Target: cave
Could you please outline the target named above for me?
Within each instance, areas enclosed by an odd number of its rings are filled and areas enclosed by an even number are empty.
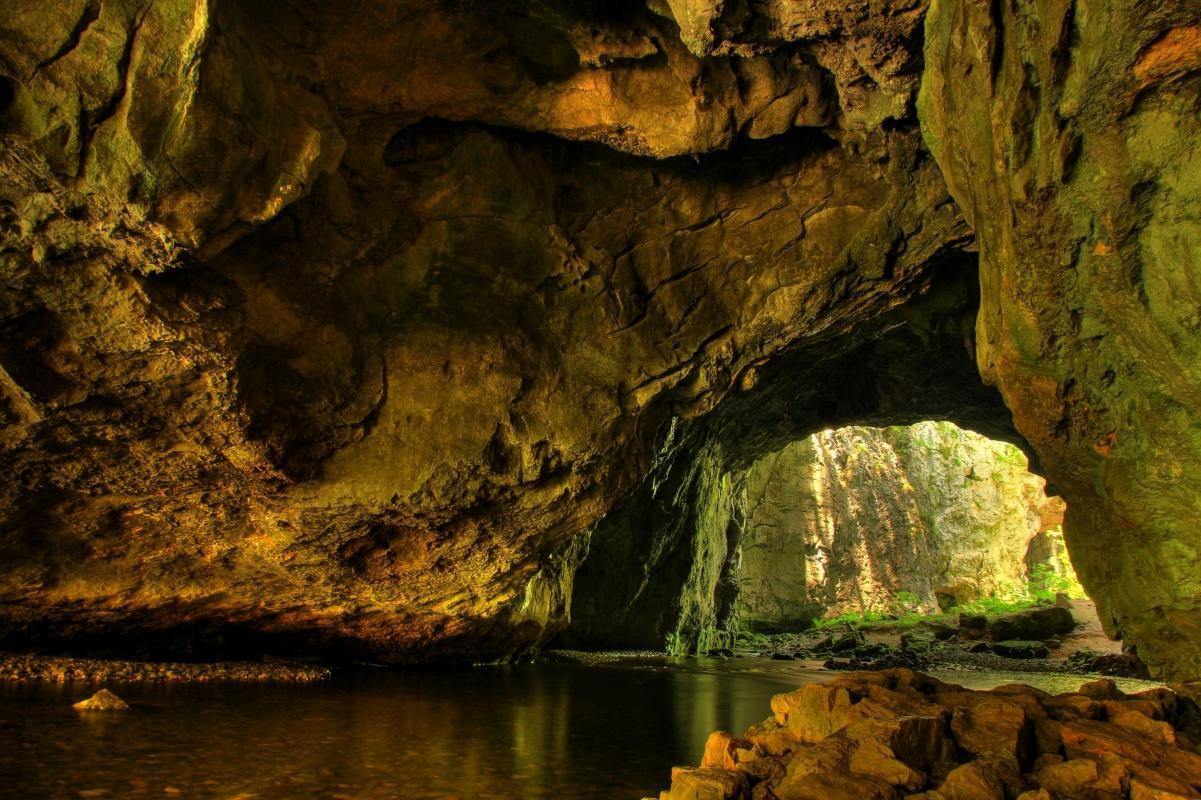
[[[733,644],[737,633],[801,633],[821,621],[846,616],[957,613],[980,604],[1040,591],[1050,600],[1052,587],[1084,598],[1062,540],[1063,500],[1047,493],[1044,479],[1029,472],[1026,456],[1013,444],[994,441],[944,421],[881,428],[846,426],[809,435],[742,465],[728,466],[708,452],[704,464],[683,467],[690,483],[685,489],[663,476],[592,530],[588,553],[576,571],[569,626],[552,645],[596,649],[646,648],[704,652]]]
[[[346,0],[68,0],[52,5],[10,0],[0,10],[0,678],[16,709],[0,737],[0,777],[22,797],[202,795],[213,784],[226,796],[604,797],[657,791],[677,762],[667,800],[916,797],[922,800],[1201,796],[1201,536],[1201,280],[1201,10],[1194,1],[1116,2],[581,0]],[[941,435],[947,447],[985,436],[1063,502],[1062,541],[1108,650],[1082,668],[1045,643],[1078,624],[1057,600],[978,615],[981,599],[1005,594],[982,563],[951,576],[932,520],[881,512],[823,540],[768,541],[766,487],[784,472],[858,475],[839,491],[899,496],[884,463],[851,455],[883,451],[894,466]],[[902,603],[919,616],[904,640],[862,670],[749,654],[739,641],[780,641]],[[938,659],[950,642],[979,660],[1033,652],[1019,683],[953,674]],[[232,760],[223,743],[249,729],[287,758],[202,773]],[[1015,581],[1059,547],[1047,537],[1005,559]],[[126,775],[144,744],[166,755],[135,784]],[[989,512],[975,509],[948,546],[968,548]],[[385,757],[422,735],[437,744],[401,765]],[[478,731],[469,701],[509,724]],[[799,573],[782,595],[776,570],[792,557]],[[618,745],[629,735],[657,745],[633,756]],[[912,489],[915,498],[950,479],[945,469]],[[830,637],[860,642],[863,628],[848,622]],[[132,737],[102,762],[113,729]],[[210,726],[181,723],[211,703]],[[585,738],[578,719],[605,720]]]

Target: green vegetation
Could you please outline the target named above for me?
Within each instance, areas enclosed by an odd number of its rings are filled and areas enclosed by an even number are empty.
[[[851,628],[860,630],[883,629],[906,629],[927,621],[956,625],[961,613],[984,616],[989,619],[1006,614],[1053,603],[1057,593],[1063,592],[1074,598],[1084,598],[1085,594],[1070,566],[1066,563],[1062,573],[1047,565],[1038,565],[1023,591],[1012,597],[985,597],[957,606],[948,612],[933,614],[923,614],[919,612],[920,598],[911,592],[898,592],[893,599],[891,610],[887,612],[853,612],[815,621],[813,627],[817,631]],[[780,637],[739,630],[735,634],[736,647],[748,649],[770,649]]]

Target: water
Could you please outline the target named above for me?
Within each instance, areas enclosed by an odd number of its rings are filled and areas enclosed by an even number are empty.
[[[213,798],[223,800],[403,798],[409,800],[613,799],[656,796],[668,783],[672,764],[695,764],[711,729],[741,730],[769,715],[770,696],[831,675],[798,662],[655,658],[593,665],[567,663],[395,671],[365,670],[339,673],[330,683],[314,685],[109,685],[135,707],[129,712],[81,714],[69,704],[91,694],[95,686],[35,684],[0,686],[0,796],[15,798]],[[940,678],[980,688],[1021,680],[1058,691],[1078,687],[1080,676],[964,672],[939,674]]]

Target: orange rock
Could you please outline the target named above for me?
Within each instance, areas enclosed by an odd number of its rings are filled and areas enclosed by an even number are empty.
[[[1062,748],[1062,737],[1059,730],[1060,723],[1051,719],[1040,719],[1035,722],[1034,732],[1035,746],[1038,754],[1058,754]]]
[[[917,718],[910,718],[904,722],[897,720],[861,720],[849,726],[844,733],[846,737],[857,744],[847,765],[853,774],[878,778],[893,786],[913,791],[921,788],[925,784],[926,773],[903,761],[891,745],[894,738],[901,742],[900,747],[916,750],[931,750],[929,757],[925,759],[931,766],[936,756],[933,740],[941,738],[941,725],[930,734],[923,731],[914,732],[913,728],[926,727],[909,725],[910,721]],[[910,727],[910,731],[903,731],[901,727]],[[930,743],[919,741],[930,738]]]
[[[1007,784],[1017,782],[1016,773],[1011,778],[1007,770],[1004,778],[996,764],[987,759],[981,759],[960,766],[951,771],[944,782],[937,790],[938,796],[945,800],[1005,800],[1006,795],[1005,788]]]
[[[1044,708],[1052,718],[1057,720],[1090,719],[1098,719],[1102,710],[1101,705],[1094,699],[1078,694],[1062,694],[1041,702]]]
[[[732,770],[736,768],[740,760],[738,752],[749,753],[754,746],[752,742],[742,738],[736,737],[724,731],[717,731],[710,734],[707,740],[700,765],[701,768],[718,768]],[[741,760],[748,760],[745,755]]]
[[[1130,783],[1129,800],[1194,800],[1199,796],[1193,792],[1179,792],[1146,782],[1140,778],[1133,778]]]
[[[899,796],[891,786],[876,778],[836,773],[811,773],[786,779],[773,789],[778,800],[896,800]]]
[[[848,771],[849,760],[856,746],[855,742],[845,737],[835,737],[813,745],[803,746],[793,753],[788,765],[787,772],[789,779],[809,774],[826,773],[843,773]]]
[[[992,755],[1012,760],[1022,768],[1027,768],[1033,760],[1035,753],[1034,725],[1022,706],[1006,698],[989,697],[968,708],[956,708],[952,718],[951,731],[956,743],[965,751],[975,756]]]
[[[1074,758],[1062,763],[1046,765],[1035,774],[1035,780],[1041,787],[1049,790],[1055,797],[1088,799],[1123,798],[1123,786],[1129,781],[1129,771],[1119,759],[1110,759],[1103,762],[1089,758]]]
[[[739,773],[720,769],[695,769],[678,767],[672,769],[672,782],[671,789],[660,794],[660,800],[746,800],[749,795],[749,785],[746,777]]]
[[[1117,701],[1127,699],[1127,695],[1117,688],[1116,684],[1112,679],[1102,678],[1081,685],[1076,693],[1099,701],[1108,700]]]
[[[1163,748],[1161,741],[1149,737],[1142,733],[1118,726],[1090,720],[1074,720],[1062,724],[1060,728],[1068,758],[1088,756],[1098,759],[1108,754],[1119,755],[1139,763],[1150,765],[1158,763]]]
[[[1133,710],[1120,710],[1108,715],[1108,721],[1116,725],[1122,726],[1154,738],[1158,738],[1168,745],[1175,745],[1177,741],[1175,730],[1172,725],[1166,722],[1154,720],[1141,711]]]
[[[771,707],[781,725],[785,726],[803,741],[818,742],[846,726],[850,721],[850,712],[853,700],[846,688],[824,684],[809,684],[794,692],[774,696],[771,701]]]
[[[750,741],[765,754],[771,756],[784,756],[793,752],[802,743],[795,733],[785,729],[780,729],[759,733],[748,733],[746,738]]]

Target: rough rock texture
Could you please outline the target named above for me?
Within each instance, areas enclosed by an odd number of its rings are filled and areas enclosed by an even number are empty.
[[[1007,429],[1008,413],[982,391],[961,334],[942,341],[913,303],[955,271],[974,271],[972,239],[942,175],[976,226],[983,255],[980,363],[1069,503],[1068,542],[1088,563],[1081,576],[1148,662],[1176,677],[1201,676],[1196,550],[1196,376],[1190,276],[1195,257],[1196,10],[1194,4],[1043,4],[1027,10],[918,2],[494,2],[486,12],[454,0],[316,2],[16,0],[0,8],[0,611],[5,638],[23,643],[203,651],[316,650],[389,660],[514,651],[563,626],[586,531],[615,506],[633,507],[674,416],[688,454],[717,451],[732,469],[831,423],[976,418],[976,428]]]
[[[803,626],[815,617],[852,612],[892,610],[899,592],[909,593],[924,610],[935,611],[939,605],[989,596],[1011,596],[1024,589],[1028,578],[1025,558],[1029,544],[1054,519],[1058,498],[1046,498],[1043,480],[1028,472],[1026,459],[1014,445],[992,441],[947,423],[928,423],[884,429],[852,427],[815,434],[755,462],[746,475],[747,519],[739,546],[737,616],[756,630]]]
[[[971,323],[975,316],[975,286],[968,275],[952,264],[924,297],[866,329],[835,346],[825,342],[775,360],[707,416],[674,426],[661,444],[650,473],[631,499],[608,515],[591,531],[589,555],[576,573],[570,627],[557,642],[572,647],[661,647],[666,640],[678,652],[707,647],[727,632],[738,592],[740,542],[747,536],[748,474],[763,454],[776,452],[812,431],[856,421],[886,426],[934,418],[950,418],[998,437],[1012,436],[1005,412],[994,395],[974,381]]]
[[[935,1],[926,15],[925,68],[919,112],[926,139],[979,238],[983,303],[978,325],[979,363],[983,378],[1003,393],[1018,429],[1036,450],[1069,505],[1065,533],[1080,579],[1097,603],[1108,633],[1134,643],[1146,664],[1180,678],[1201,675],[1201,542],[1194,523],[1201,511],[1201,458],[1198,278],[1201,271],[1201,164],[1195,144],[1201,136],[1201,8],[1190,2],[979,4]]]
[[[0,23],[5,94],[3,166],[4,474],[0,479],[0,597],[9,640],[204,651],[313,648],[389,660],[515,650],[563,624],[581,532],[641,480],[669,417],[700,415],[767,359],[805,340],[829,340],[879,318],[930,286],[930,269],[965,246],[969,235],[911,124],[836,141],[828,112],[837,103],[804,50],[699,59],[680,44],[666,19],[637,9],[555,11],[511,2],[484,18],[455,3],[267,5],[80,3],[74,24],[48,27],[37,4],[6,4]],[[770,97],[798,110],[764,116]],[[415,35],[421,48],[394,45]]]
[[[130,708],[127,703],[108,689],[102,688],[90,697],[84,700],[74,703],[72,707],[82,711],[122,711]]]
[[[1179,727],[1188,724],[1197,706],[1163,688],[1127,695],[1106,679],[1084,684],[1077,692],[1053,695],[1018,683],[977,692],[904,669],[845,674],[823,684],[810,684],[772,699],[773,716],[737,737],[721,731],[710,734],[699,768],[674,767],[671,788],[660,794],[660,800],[851,800],[912,798],[916,800],[1036,800],[1081,798],[1122,800],[1201,797],[1201,758],[1195,741]]]

